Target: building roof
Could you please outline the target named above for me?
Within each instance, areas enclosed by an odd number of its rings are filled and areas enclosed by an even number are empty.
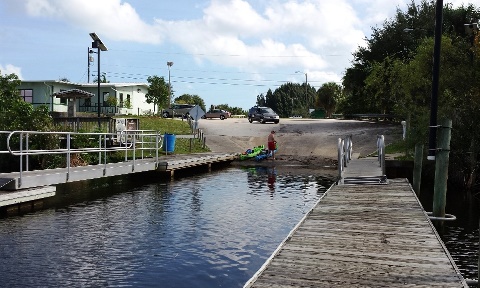
[[[54,93],[51,95],[58,98],[60,98],[77,99],[82,98],[90,98],[94,96],[94,94],[83,90],[77,89],[72,89],[68,90]]]
[[[99,85],[96,83],[79,83],[69,82],[57,80],[22,80],[22,82],[29,83],[54,83],[70,85],[78,87],[96,87]],[[148,87],[150,85],[147,83],[127,83],[129,82],[121,83],[113,83],[107,82],[109,83],[100,83],[101,88],[102,87],[125,87],[140,86],[144,86]]]

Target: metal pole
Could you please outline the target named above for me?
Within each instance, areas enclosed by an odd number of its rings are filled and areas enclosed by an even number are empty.
[[[307,85],[308,81],[307,80],[307,73],[305,73],[305,80],[306,78],[305,83],[305,94],[306,100],[307,110],[308,112],[308,98]]]
[[[436,154],[437,157],[435,165],[435,181],[434,186],[433,209],[433,216],[438,217],[445,217],[446,196],[447,190],[448,169],[450,146],[451,131],[452,121],[449,119],[443,119],[439,128],[439,135],[438,144],[439,148]]]
[[[170,73],[170,68],[173,64],[173,62],[169,61],[168,63],[167,61],[168,71],[168,80],[169,82],[168,86],[169,92],[168,90],[169,94],[169,106],[170,108],[172,103],[171,98],[171,90]],[[172,111],[173,113],[175,112],[173,111]]]
[[[97,88],[98,98],[97,102],[98,108],[97,106],[98,122],[98,126],[99,130],[101,129],[100,114],[101,114],[100,97],[100,58],[100,45],[97,44],[98,61],[97,62],[98,66],[97,71],[98,72],[97,77]]]
[[[90,47],[87,47],[87,63],[88,61],[87,65],[88,63],[87,76],[87,83],[90,83]]]
[[[171,80],[170,75],[170,66],[167,67],[169,67],[168,70],[168,79],[169,83],[168,86],[169,90],[168,88],[169,94],[169,106],[171,106],[171,85],[170,78]]]
[[[437,0],[436,5],[435,37],[434,46],[434,50],[432,84],[432,91],[430,115],[429,138],[429,147],[427,159],[430,160],[435,160],[436,148],[437,120],[438,98],[440,66],[441,39],[442,35],[443,9],[443,0]]]
[[[423,161],[423,153],[424,145],[418,142],[415,146],[414,170],[413,173],[413,188],[417,196],[421,195],[420,194],[421,181],[421,177]]]

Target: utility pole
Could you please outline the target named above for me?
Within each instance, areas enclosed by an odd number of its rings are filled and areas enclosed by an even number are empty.
[[[93,57],[90,55],[96,52],[93,52],[90,47],[87,47],[87,60],[88,64],[87,62],[88,67],[87,72],[87,83],[90,83],[90,63],[93,62]]]
[[[173,64],[173,62],[167,62],[168,70],[168,81],[169,97],[169,106],[170,108],[172,103],[171,94],[171,90],[170,73],[170,68]]]

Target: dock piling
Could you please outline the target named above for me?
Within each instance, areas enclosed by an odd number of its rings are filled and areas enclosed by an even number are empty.
[[[418,142],[415,146],[414,170],[413,173],[413,188],[417,196],[421,195],[420,194],[421,182],[421,178],[423,162],[423,153],[424,145]]]
[[[438,145],[436,153],[435,174],[434,192],[433,205],[433,216],[438,217],[445,217],[446,196],[447,190],[448,168],[450,147],[450,143],[452,123],[451,119],[445,119],[441,121],[438,130],[438,137],[437,141]]]

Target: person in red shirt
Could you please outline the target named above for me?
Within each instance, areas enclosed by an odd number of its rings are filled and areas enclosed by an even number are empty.
[[[268,140],[267,138],[268,144],[268,148],[270,154],[271,151],[272,155],[272,159],[275,160],[275,153],[276,145],[275,136],[275,132],[273,129],[269,135],[268,136]]]

